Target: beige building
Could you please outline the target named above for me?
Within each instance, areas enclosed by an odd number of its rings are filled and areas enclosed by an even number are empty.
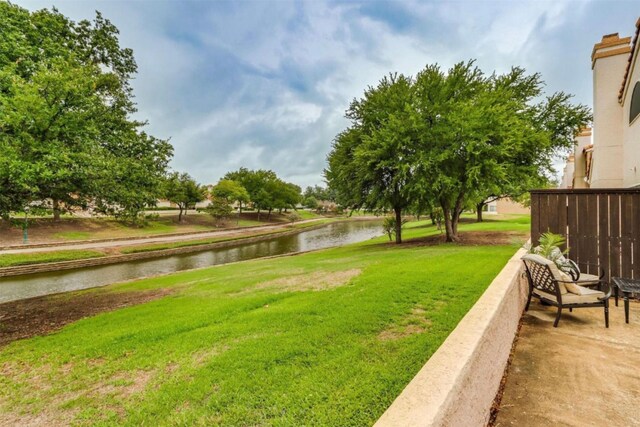
[[[530,208],[525,206],[518,202],[514,201],[509,198],[503,198],[489,202],[486,206],[486,210],[487,209],[485,213],[490,214],[530,214]]]
[[[640,30],[640,19],[638,19],[634,38],[628,37],[620,38],[617,33],[603,36],[602,40],[594,46],[592,53],[593,87],[593,129],[584,129],[576,138],[575,152],[568,157],[561,183],[562,188],[615,188],[640,186],[640,64],[638,64],[638,37]]]

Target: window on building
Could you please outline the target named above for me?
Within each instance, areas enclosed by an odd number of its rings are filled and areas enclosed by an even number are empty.
[[[631,100],[630,109],[629,124],[640,114],[640,82],[637,82],[634,87]]]

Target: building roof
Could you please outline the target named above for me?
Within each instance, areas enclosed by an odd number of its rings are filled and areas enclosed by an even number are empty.
[[[631,47],[626,68],[621,87],[619,91],[618,99],[620,103],[622,103],[625,92],[630,74],[635,51],[638,44],[638,39],[640,32],[640,17],[636,22],[636,30]]]
[[[629,53],[631,49],[630,45],[631,37],[620,38],[618,33],[611,33],[603,36],[601,41],[595,44],[593,48],[591,57],[592,61],[592,68],[594,67],[597,59]]]

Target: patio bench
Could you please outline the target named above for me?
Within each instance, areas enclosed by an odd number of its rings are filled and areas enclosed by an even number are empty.
[[[588,286],[598,285],[599,290],[579,285],[568,275],[560,271],[554,262],[536,254],[527,254],[522,259],[524,263],[529,285],[529,292],[525,310],[527,312],[533,296],[541,301],[559,308],[553,326],[557,328],[563,308],[568,308],[571,312],[574,308],[595,307],[603,307],[606,327],[609,328],[609,299],[611,295],[611,290],[608,284],[601,280],[589,282]]]

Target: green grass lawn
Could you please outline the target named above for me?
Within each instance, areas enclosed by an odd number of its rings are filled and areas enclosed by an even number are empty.
[[[372,425],[441,344],[517,249],[517,245],[463,246],[448,244],[436,246],[392,245],[379,238],[369,242],[297,256],[247,262],[175,274],[107,287],[93,292],[125,292],[162,288],[175,289],[173,294],[162,299],[80,320],[51,335],[14,342],[0,350],[0,421],[39,419],[43,422],[86,425],[265,425],[288,426],[313,425]],[[527,221],[517,219],[462,225],[483,230],[520,230]],[[405,239],[438,232],[418,221],[408,227]]]
[[[55,262],[100,257],[106,255],[103,253],[98,251],[88,250],[62,250],[49,252],[22,254],[4,254],[0,255],[0,268],[5,267],[34,264]]]
[[[313,211],[304,209],[300,209],[294,212],[301,216],[299,217],[303,220],[319,218],[322,218],[322,216]]]

